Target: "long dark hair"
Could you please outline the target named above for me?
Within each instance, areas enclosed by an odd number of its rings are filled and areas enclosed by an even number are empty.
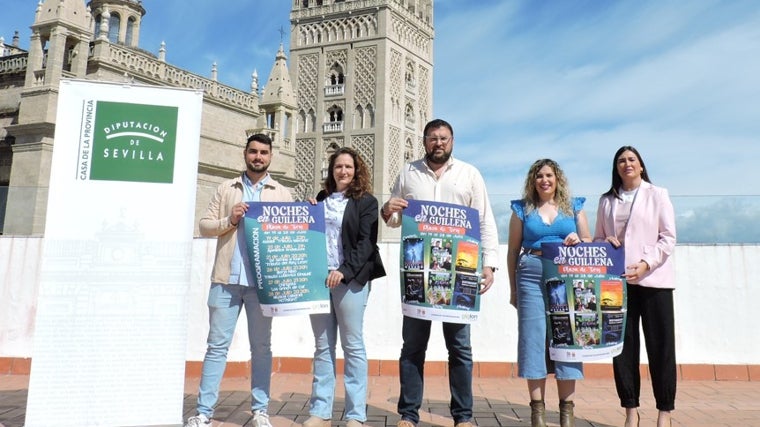
[[[351,182],[345,192],[345,196],[349,198],[359,199],[363,194],[372,192],[372,187],[368,167],[359,154],[354,149],[347,147],[341,147],[332,154],[329,159],[328,173],[323,185],[324,189],[328,195],[331,194],[337,190],[337,184],[335,180],[333,171],[337,157],[343,154],[348,154],[353,158],[354,166],[354,176]]]
[[[647,169],[641,156],[637,149],[632,146],[623,146],[618,149],[613,158],[612,163],[612,177],[611,186],[609,190],[602,195],[606,196],[613,195],[620,200],[619,189],[622,185],[622,179],[617,170],[617,163],[618,159],[623,152],[628,151],[634,153],[640,163],[642,169],[641,176],[644,181],[651,183],[650,178],[649,180]]]

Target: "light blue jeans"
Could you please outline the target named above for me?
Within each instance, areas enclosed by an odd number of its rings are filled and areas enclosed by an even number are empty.
[[[518,259],[518,265],[516,270],[517,292],[518,334],[518,376],[527,379],[544,379],[550,370],[547,366],[548,357],[547,350],[547,322],[546,317],[547,305],[547,291],[542,279],[542,263],[540,257],[532,254],[521,254]],[[576,380],[583,379],[583,368],[581,362],[560,362],[554,361],[555,374],[556,380]]]
[[[339,330],[344,359],[345,419],[366,422],[366,404],[368,367],[363,335],[363,319],[371,284],[361,285],[353,281],[349,285],[340,285],[330,290],[330,313],[312,314],[310,318],[315,341],[315,349],[313,363],[313,378],[309,414],[324,419],[332,419],[336,374],[336,337]]]
[[[218,398],[220,384],[226,365],[228,350],[231,344],[238,317],[243,307],[245,307],[248,324],[248,332],[251,355],[251,382],[252,410],[266,410],[269,402],[271,369],[272,363],[271,338],[271,328],[272,318],[264,316],[261,311],[255,287],[213,283],[208,295],[209,319],[209,332],[207,342],[208,347],[204,359],[197,406],[197,411],[211,418]]]

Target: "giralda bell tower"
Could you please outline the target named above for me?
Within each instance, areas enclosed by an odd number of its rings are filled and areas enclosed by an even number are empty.
[[[433,52],[433,0],[291,0],[290,70],[297,98],[296,175],[303,182],[297,189],[297,197],[303,198],[315,195],[327,173],[327,159],[336,148],[347,146],[356,149],[372,169],[374,194],[383,203],[404,161],[421,157],[424,152],[422,145],[422,129],[432,114]]]

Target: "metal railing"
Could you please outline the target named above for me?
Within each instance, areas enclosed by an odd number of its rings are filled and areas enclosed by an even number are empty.
[[[678,243],[701,244],[760,244],[760,227],[756,227],[756,221],[760,216],[760,195],[746,196],[686,196],[670,195],[675,211]],[[4,224],[8,223],[6,216],[18,211],[18,207],[14,208],[13,203],[25,203],[47,193],[47,188],[35,187],[13,187],[14,200],[9,200],[9,187],[0,185],[0,230],[5,231]],[[520,197],[515,194],[489,194],[492,208],[498,227],[500,244],[506,244],[508,237],[508,226],[511,213],[510,200]],[[580,195],[587,198],[584,207],[592,233],[596,222],[598,195]],[[208,185],[199,185],[197,189],[197,206],[204,209],[216,187]],[[389,198],[389,194],[375,194],[381,205]],[[25,235],[16,233],[9,233],[15,235]]]

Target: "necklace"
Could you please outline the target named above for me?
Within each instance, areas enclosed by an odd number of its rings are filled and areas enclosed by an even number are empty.
[[[638,191],[638,187],[632,190],[627,191],[625,190],[621,187],[620,196],[621,200],[627,203],[632,203],[635,199],[636,195]]]

